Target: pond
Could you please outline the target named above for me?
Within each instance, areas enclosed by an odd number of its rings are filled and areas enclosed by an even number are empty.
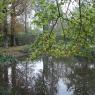
[[[15,62],[11,65],[0,65],[0,95],[95,95],[95,62],[89,62],[85,60],[79,60],[75,58],[68,58],[58,59],[51,57],[45,56],[45,57],[38,59],[32,62],[33,61],[20,61],[16,63]],[[12,93],[14,94],[9,94]]]

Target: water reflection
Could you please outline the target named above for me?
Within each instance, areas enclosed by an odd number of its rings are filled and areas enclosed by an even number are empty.
[[[94,62],[87,62],[86,60],[84,61],[80,61],[74,58],[56,59],[52,57],[44,56],[42,59],[34,61],[34,62],[29,61],[27,62],[24,61],[20,62],[12,62],[12,65],[8,66],[9,65],[0,65],[0,95],[12,95],[10,94],[17,95],[95,95],[95,66]],[[6,93],[8,94],[1,94],[3,93],[7,92]],[[2,89],[4,89],[4,92],[2,92]]]

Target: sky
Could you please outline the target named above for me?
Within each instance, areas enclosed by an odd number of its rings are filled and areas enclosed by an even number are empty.
[[[71,11],[73,11],[75,8],[76,7],[78,6],[77,2],[74,1],[76,0],[70,0],[72,1],[69,0],[69,2],[65,3],[62,7],[63,12],[65,13],[67,10],[68,9]],[[70,1],[70,5],[69,3]],[[69,6],[69,7],[68,8],[68,6]],[[68,10],[68,12],[69,12],[69,11]]]

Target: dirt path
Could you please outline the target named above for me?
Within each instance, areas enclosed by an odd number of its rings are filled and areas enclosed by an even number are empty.
[[[2,48],[0,48],[0,54],[4,54],[12,56],[19,57],[26,55],[26,53],[24,53],[24,50],[29,46],[26,45],[24,46],[22,46],[10,47],[6,49]]]

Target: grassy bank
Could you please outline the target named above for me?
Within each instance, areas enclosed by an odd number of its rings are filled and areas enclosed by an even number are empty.
[[[17,56],[15,57],[21,56],[28,46],[29,45],[25,45],[21,46],[17,46],[13,47],[5,48],[0,47],[0,53],[1,55],[4,54],[12,56]]]

